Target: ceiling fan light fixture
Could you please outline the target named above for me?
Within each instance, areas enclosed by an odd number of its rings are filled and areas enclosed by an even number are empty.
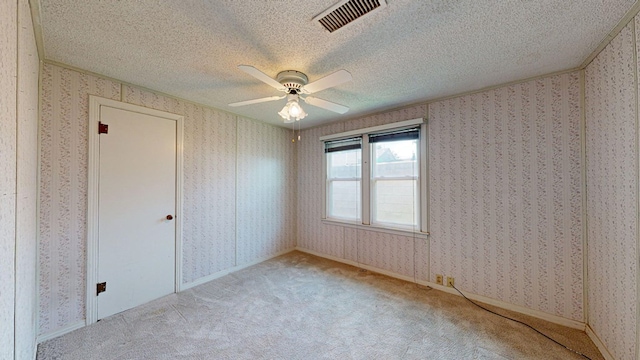
[[[299,103],[299,98],[297,94],[290,94],[288,97],[288,102],[278,114],[283,118],[285,123],[290,123],[295,121],[299,121],[307,116],[307,114],[304,110]]]

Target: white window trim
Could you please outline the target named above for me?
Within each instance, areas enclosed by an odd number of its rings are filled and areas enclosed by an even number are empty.
[[[367,181],[361,181],[361,221],[362,225],[371,225],[371,211],[370,200],[371,180],[371,168],[370,164],[371,160],[370,145],[368,136],[362,136],[365,134],[361,134],[362,137],[362,152],[361,156],[362,158],[361,175],[362,179],[367,179]]]
[[[384,227],[377,225],[366,225],[358,223],[343,221],[331,218],[332,219],[323,219],[320,221],[324,224],[364,230],[385,233],[396,235],[407,236],[414,237],[418,239],[426,239],[430,234],[429,232],[415,231],[406,229],[390,227]]]
[[[420,199],[420,222],[421,232],[429,234],[430,229],[429,220],[430,222],[429,213],[429,209],[430,197],[428,184],[429,180],[428,178],[429,174],[428,170],[428,147],[427,145],[429,136],[427,123],[425,122],[421,124],[421,139],[424,137],[425,141],[419,141],[420,151],[419,152],[420,174],[420,187],[419,191]]]
[[[327,157],[323,149],[322,164],[322,176],[325,182],[322,190],[323,196],[321,220],[323,224],[336,225],[406,236],[413,236],[417,238],[425,238],[429,235],[428,224],[428,204],[429,198],[427,182],[428,171],[427,167],[428,145],[427,147],[428,129],[425,118],[419,118],[408,120],[324,136],[318,138],[322,142],[352,137],[362,136],[362,141],[361,198],[361,219],[355,220],[350,220],[328,217],[328,196]],[[408,128],[420,124],[420,135],[418,161],[420,165],[418,189],[419,204],[418,209],[419,230],[406,229],[416,227],[410,226],[406,228],[380,224],[371,224],[371,185],[372,181],[370,164],[371,160],[371,151],[367,134],[389,130]],[[402,179],[416,179],[415,175]]]
[[[419,180],[419,176],[406,176],[388,177],[380,176],[378,177],[371,177],[371,180],[372,182],[379,181],[383,180],[381,181],[387,180],[391,181],[400,180]]]

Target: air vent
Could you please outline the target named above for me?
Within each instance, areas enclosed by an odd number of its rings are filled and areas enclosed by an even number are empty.
[[[314,18],[313,20],[319,22],[324,28],[330,32],[333,32],[351,23],[357,19],[369,14],[371,14],[381,9],[386,6],[386,0],[343,0],[333,6]]]

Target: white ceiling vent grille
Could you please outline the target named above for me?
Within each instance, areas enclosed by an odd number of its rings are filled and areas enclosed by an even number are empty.
[[[317,16],[313,20],[319,22],[324,28],[330,32],[333,32],[351,23],[355,20],[362,17],[373,13],[385,7],[387,2],[384,0],[343,0],[333,6]]]

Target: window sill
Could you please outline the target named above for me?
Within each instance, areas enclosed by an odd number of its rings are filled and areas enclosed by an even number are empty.
[[[393,228],[383,227],[375,225],[365,225],[357,223],[340,221],[335,219],[321,219],[322,223],[327,225],[340,226],[350,228],[359,229],[390,234],[425,239],[431,234],[429,232],[425,232],[409,230]]]

